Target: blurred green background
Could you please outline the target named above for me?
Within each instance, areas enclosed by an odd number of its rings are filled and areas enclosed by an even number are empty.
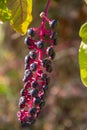
[[[51,0],[51,3],[49,11],[49,17],[53,19],[57,19],[59,21],[56,30],[58,34],[58,46],[55,47],[56,55],[55,59],[53,62],[53,67],[54,69],[51,75],[51,82],[49,87],[49,91],[47,92],[46,103],[46,104],[41,113],[35,124],[30,128],[33,130],[87,130],[87,88],[84,87],[81,81],[80,77],[78,61],[78,51],[81,39],[80,38],[78,34],[80,27],[87,19],[87,6],[84,2],[83,0]],[[0,24],[0,130],[22,130],[17,120],[17,118],[16,114],[19,108],[18,107],[18,103],[20,95],[19,93],[21,89],[23,86],[22,79],[24,72],[24,58],[26,54],[28,54],[29,51],[23,42],[25,36],[22,36],[13,31],[9,24],[5,23],[6,24]],[[31,27],[35,26],[36,27],[40,25],[41,21],[39,17],[40,11],[44,11],[47,0],[33,0],[33,20],[30,26]]]

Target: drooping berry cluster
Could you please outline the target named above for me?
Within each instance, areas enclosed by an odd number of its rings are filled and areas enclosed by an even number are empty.
[[[57,21],[55,20],[49,20],[46,15],[43,11],[40,15],[41,19],[42,17],[42,22],[40,27],[36,28],[32,28],[28,29],[27,34],[27,36],[24,41],[27,46],[30,50],[28,55],[25,58],[25,69],[23,81],[24,82],[24,86],[20,93],[21,97],[19,101],[19,103],[20,111],[17,113],[18,119],[21,123],[22,126],[25,127],[29,126],[34,123],[40,112],[42,107],[43,106],[45,102],[44,100],[44,96],[48,87],[49,81],[49,73],[52,72],[52,60],[54,59],[55,55],[54,49],[53,48],[57,43],[56,38],[56,34],[53,30],[53,29],[57,23]],[[50,30],[47,30],[46,27],[46,20],[49,24],[50,28]],[[37,40],[36,38],[37,36]]]

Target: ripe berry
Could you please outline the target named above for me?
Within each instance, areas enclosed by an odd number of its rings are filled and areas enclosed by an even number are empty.
[[[46,51],[47,51],[47,55],[49,56],[53,55],[54,51],[53,47],[48,47]]]
[[[30,124],[33,124],[35,122],[35,118],[32,116],[26,116],[25,121]]]
[[[37,67],[37,64],[36,63],[32,63],[31,65],[30,63],[30,70],[32,71],[36,71]]]
[[[53,45],[55,45],[56,47],[57,43],[57,39],[55,39],[57,38],[53,39]]]
[[[29,46],[31,45],[31,41],[30,37],[26,37],[24,41],[25,44]]]
[[[32,71],[28,69],[25,71],[25,72],[23,80],[23,82],[25,82],[29,79],[28,78],[32,76]]]
[[[45,59],[41,62],[43,63],[43,67],[46,67],[51,64],[51,61],[49,59]]]
[[[32,37],[35,35],[35,31],[31,28],[29,30],[28,28],[27,34]]]
[[[49,22],[50,27],[53,28],[57,25],[57,21],[55,20],[53,20]]]
[[[46,85],[49,85],[50,81],[49,77],[47,77],[46,80]]]
[[[47,85],[43,85],[43,89],[45,92],[48,88],[48,86]]]
[[[36,44],[38,49],[42,49],[44,46],[44,41],[38,41]]]
[[[26,56],[25,57],[25,61],[24,59],[26,65],[27,63],[28,65],[30,58],[30,56],[28,55]]]
[[[45,101],[43,100],[42,99],[40,104],[39,105],[41,109],[45,104]]]
[[[21,109],[25,107],[26,99],[23,95],[19,100],[19,106]]]
[[[29,55],[31,59],[36,59],[36,55],[35,51],[31,51],[30,50]]]
[[[33,107],[33,108],[30,109],[29,112],[31,115],[35,115],[37,109]]]
[[[46,71],[50,73],[51,71],[52,73],[52,66],[51,65],[47,65],[46,70]]]
[[[38,92],[40,92],[36,89],[33,89],[31,92],[31,93],[33,97],[37,97],[38,96]]]
[[[44,80],[46,80],[47,76],[47,74],[46,73],[42,73],[41,75],[41,79]]]
[[[54,51],[52,55],[50,55],[50,56],[52,60],[55,58],[55,53]]]
[[[20,95],[22,96],[26,96],[28,92],[24,87],[22,90],[21,88]]]
[[[36,88],[39,86],[38,82],[36,81],[32,81],[31,83],[31,87]]]
[[[40,97],[36,97],[34,100],[34,104],[37,105],[38,105],[42,102],[41,101]]]
[[[24,121],[21,121],[21,126],[22,128],[26,128],[30,127],[30,124]]]

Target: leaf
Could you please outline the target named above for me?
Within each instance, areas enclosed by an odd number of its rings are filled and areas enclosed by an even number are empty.
[[[86,45],[87,43],[87,22],[83,24],[80,29],[79,34],[82,39],[82,40]]]
[[[79,60],[80,70],[81,78],[83,83],[87,88],[87,46],[82,40],[79,50]]]
[[[0,21],[3,21],[4,22],[10,19],[10,14],[11,16],[10,12],[7,7],[7,0],[0,0]]]
[[[8,8],[11,13],[10,23],[14,30],[22,34],[25,34],[27,30],[29,24],[31,23],[32,19],[32,14],[31,16],[32,10],[32,0],[8,0],[7,3]]]

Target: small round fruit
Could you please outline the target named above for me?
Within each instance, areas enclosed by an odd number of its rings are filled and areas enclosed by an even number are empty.
[[[40,92],[36,89],[34,89],[31,91],[31,95],[34,97],[37,97],[38,96],[38,92]]]
[[[50,27],[53,28],[57,25],[57,20],[53,20],[49,22]]]
[[[30,58],[30,56],[28,55],[26,55],[24,60],[26,65],[27,63],[28,65]]]
[[[35,32],[31,27],[29,30],[28,28],[27,34],[32,37],[35,36]]]
[[[25,44],[29,46],[31,45],[31,41],[30,37],[26,37],[24,41]]]
[[[49,85],[50,81],[49,77],[47,77],[46,80],[46,85]]]
[[[46,71],[50,73],[51,71],[52,73],[52,67],[53,66],[49,65],[46,67]]]
[[[53,40],[53,45],[56,46],[57,44],[58,43],[56,38],[54,39]]]
[[[55,57],[55,52],[52,52],[54,53],[50,56],[51,58],[52,61]]]
[[[26,96],[28,92],[24,87],[22,90],[21,88],[20,95],[22,96]]]
[[[46,73],[42,73],[41,75],[41,79],[44,80],[46,80],[47,76],[47,74]]]
[[[30,109],[29,112],[31,115],[35,115],[35,114],[37,110],[34,106],[33,108]]]
[[[28,79],[29,78],[32,76],[32,71],[28,69],[26,69],[24,75],[23,82],[26,82]]]
[[[53,55],[54,51],[53,47],[48,47],[46,51],[48,56],[49,56]]]
[[[48,88],[48,86],[47,85],[43,85],[43,89],[45,92]]]
[[[30,63],[30,70],[32,71],[36,71],[37,67],[37,64],[36,63],[32,63],[31,65]]]
[[[36,59],[37,55],[36,55],[35,51],[31,51],[30,50],[29,55],[31,59]]]
[[[34,104],[37,105],[38,105],[42,102],[41,101],[40,97],[36,97],[34,100]]]
[[[38,49],[42,49],[44,46],[44,41],[38,41],[36,44]]]
[[[43,63],[43,67],[46,67],[51,64],[51,61],[49,59],[45,59],[41,62]]]
[[[24,121],[21,121],[21,126],[22,128],[26,128],[30,127],[30,124]]]
[[[31,87],[36,88],[39,86],[38,82],[36,81],[32,81],[31,83]]]
[[[24,108],[25,107],[26,99],[23,95],[19,100],[19,105],[20,109]]]

